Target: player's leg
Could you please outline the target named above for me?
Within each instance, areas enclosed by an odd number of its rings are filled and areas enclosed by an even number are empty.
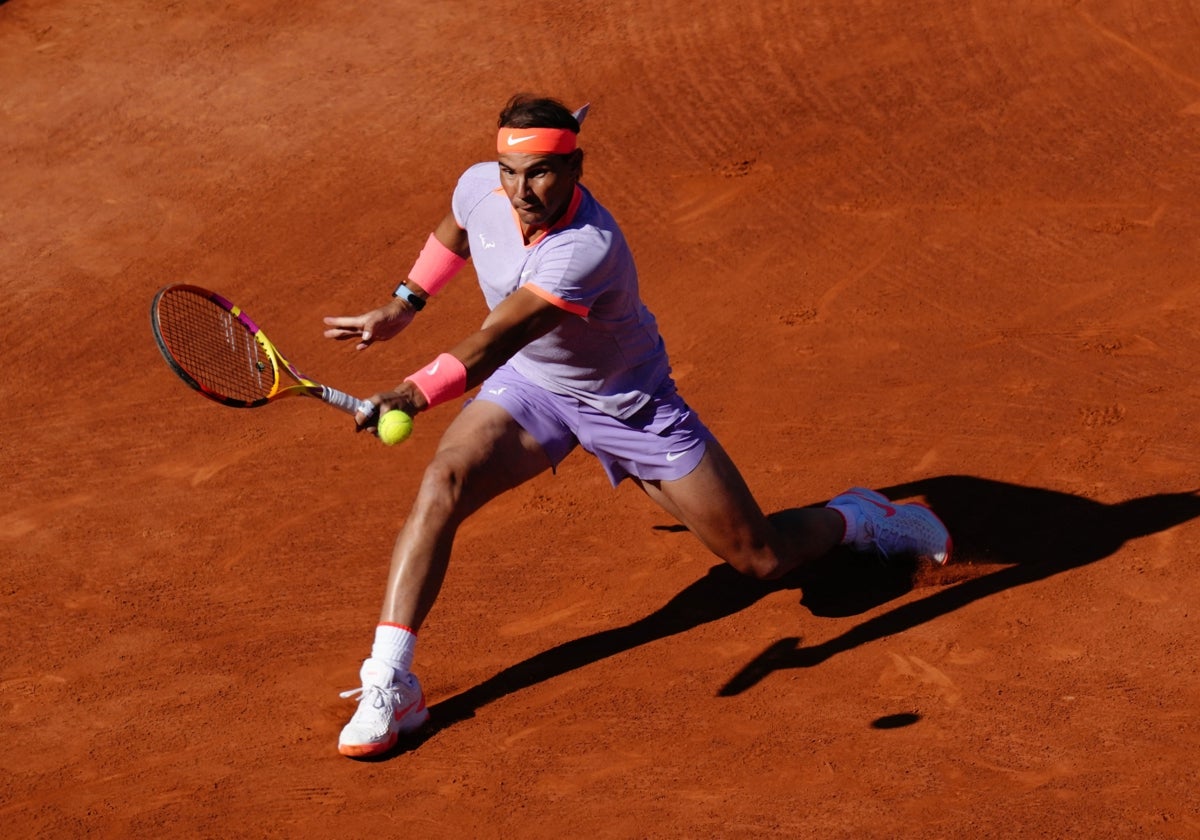
[[[920,504],[895,504],[883,495],[865,488],[854,488],[833,498],[824,508],[798,508],[764,516],[732,461],[714,438],[708,442],[705,454],[695,469],[681,478],[656,481],[637,480],[646,492],[701,539],[709,549],[743,573],[766,579],[776,578],[842,544],[883,555],[905,555],[923,557],[939,565],[949,561],[953,542],[943,522],[928,508]]]
[[[455,532],[464,519],[492,499],[551,467],[552,462],[539,443],[498,404],[478,399],[467,405],[446,431],[426,472],[408,517],[395,543],[382,611],[371,653],[360,670],[361,688],[343,693],[342,697],[358,697],[358,707],[339,737],[339,752],[350,757],[368,757],[390,751],[401,733],[418,729],[429,718],[419,680],[410,672],[417,632],[437,596],[445,576]]]
[[[537,441],[517,423],[505,409],[491,402],[477,399],[464,408],[445,433],[433,459],[427,467],[417,495],[395,545],[380,620],[418,630],[437,596],[445,574],[456,530],[463,520],[490,500],[549,469],[553,465]]]
[[[699,464],[684,477],[671,480],[652,481],[633,479],[651,498],[680,521],[715,554],[743,573],[765,579],[777,578],[809,560],[822,556],[838,545],[845,533],[845,520],[837,511],[826,508],[796,509],[767,517],[763,513],[737,468],[719,443],[713,439],[708,441],[705,453]]]

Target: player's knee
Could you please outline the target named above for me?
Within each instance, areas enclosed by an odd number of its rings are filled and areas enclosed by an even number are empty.
[[[426,514],[439,514],[450,517],[459,506],[463,496],[464,480],[464,472],[452,459],[436,456],[425,469],[415,504]]]

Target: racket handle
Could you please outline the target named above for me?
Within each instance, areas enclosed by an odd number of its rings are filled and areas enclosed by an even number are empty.
[[[368,400],[362,400],[338,390],[327,386],[322,386],[319,394],[320,398],[329,404],[350,414],[361,412],[369,418],[376,412],[376,406]]]

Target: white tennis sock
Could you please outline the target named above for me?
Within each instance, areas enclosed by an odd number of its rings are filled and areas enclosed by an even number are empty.
[[[855,543],[859,536],[860,523],[858,514],[854,507],[850,505],[827,504],[827,507],[840,513],[845,521],[845,530],[840,545],[850,545]]]
[[[397,670],[398,676],[410,673],[417,638],[416,634],[409,628],[401,625],[386,623],[377,624],[371,657],[383,661]]]

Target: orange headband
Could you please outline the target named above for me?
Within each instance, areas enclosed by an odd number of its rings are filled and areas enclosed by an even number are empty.
[[[568,154],[577,148],[577,134],[567,129],[539,128],[519,128],[501,127],[497,139],[497,150],[499,154],[514,153],[539,154]]]

